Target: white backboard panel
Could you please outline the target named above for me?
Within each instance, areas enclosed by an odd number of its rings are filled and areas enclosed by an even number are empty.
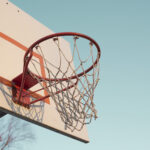
[[[45,36],[54,33],[52,31],[37,21],[19,8],[14,5],[7,0],[0,0],[0,58],[0,76],[10,81],[20,74],[23,69],[23,61],[24,55],[28,48],[32,43]],[[23,108],[12,102],[11,87],[0,83],[0,111],[7,113],[12,114],[20,118],[27,120],[36,124],[55,131],[68,136],[79,140],[85,142],[89,142],[87,130],[85,125],[81,131],[76,131],[72,132],[68,129],[65,129],[65,125],[61,120],[54,103],[52,99],[47,99],[47,102],[43,103],[44,102],[39,102],[29,109]],[[57,59],[55,54],[55,50],[51,51],[48,51],[47,54],[49,57],[49,59],[53,59],[56,61]],[[65,48],[68,54],[68,56],[71,55],[69,43],[67,41],[63,40]]]

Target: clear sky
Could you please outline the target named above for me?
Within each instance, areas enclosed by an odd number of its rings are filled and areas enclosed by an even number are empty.
[[[84,150],[145,150],[150,150],[150,1],[148,0],[9,0],[55,32],[71,31],[84,33],[94,38],[99,44],[101,48],[102,54],[100,62],[100,81],[95,93],[95,103],[97,107],[99,118],[90,125],[88,127],[90,140],[91,140],[89,144],[84,144],[48,130],[34,125],[32,127],[38,139],[33,144],[22,144],[25,150],[58,150],[62,149],[69,150]]]

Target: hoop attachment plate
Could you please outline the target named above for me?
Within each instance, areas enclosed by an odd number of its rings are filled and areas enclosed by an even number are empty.
[[[34,86],[39,82],[34,78],[27,72],[25,75],[24,84],[24,88],[21,94],[20,100],[19,98],[20,94],[20,90],[23,74],[23,73],[18,76],[12,80],[13,85],[14,84],[12,89],[12,93],[13,97],[12,99],[14,103],[21,105],[29,109],[30,107],[31,98],[29,92],[27,90]]]
[[[31,97],[29,97],[28,93],[28,91],[24,90],[22,91],[22,95],[19,101],[18,102],[20,92],[20,88],[16,86],[13,86],[12,89],[12,99],[14,103],[21,105],[29,109],[30,107],[30,101]],[[26,96],[27,94],[28,96]]]

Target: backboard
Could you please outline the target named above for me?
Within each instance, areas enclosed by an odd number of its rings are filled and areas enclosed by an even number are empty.
[[[66,129],[64,124],[61,119],[56,109],[56,106],[51,98],[47,98],[43,104],[43,102],[39,102],[35,104],[29,109],[20,106],[16,104],[12,101],[12,95],[11,88],[12,90],[12,85],[11,81],[22,72],[23,68],[23,61],[24,55],[30,45],[37,40],[44,36],[52,34],[54,32],[49,29],[30,16],[19,8],[7,0],[0,0],[0,19],[1,17],[0,26],[0,112],[0,116],[3,116],[3,113],[11,114],[20,118],[49,129],[65,135],[81,141],[86,143],[90,141],[89,140],[87,130],[85,125],[81,131],[76,131],[72,132],[68,129]],[[47,51],[47,56],[55,62],[57,63],[57,58],[55,54],[55,48],[51,51]],[[71,55],[69,43],[66,40],[62,39],[63,45],[69,58],[70,54]],[[35,54],[34,58],[40,62],[38,63],[43,63],[42,59]],[[41,64],[41,71],[42,78],[46,76]],[[40,95],[46,95],[47,91],[46,90]]]

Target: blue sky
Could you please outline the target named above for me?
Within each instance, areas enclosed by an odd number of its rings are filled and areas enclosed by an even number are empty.
[[[55,32],[71,31],[84,33],[94,38],[100,45],[102,53],[100,63],[100,81],[95,93],[95,102],[100,117],[90,125],[88,127],[90,140],[91,140],[89,144],[84,144],[48,130],[32,125],[33,130],[37,136],[37,140],[31,144],[23,144],[24,149],[33,150],[44,150],[53,149],[58,150],[62,149],[69,150],[78,150],[82,149],[91,150],[91,149],[98,150],[150,150],[150,69],[150,46],[149,42],[150,38],[150,21],[149,17],[150,13],[150,0],[75,0],[19,0],[9,0],[39,21],[51,29]]]

